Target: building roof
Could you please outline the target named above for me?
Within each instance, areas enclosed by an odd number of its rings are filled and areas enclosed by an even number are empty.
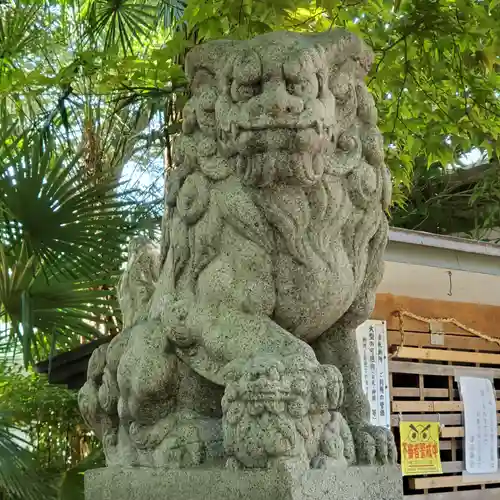
[[[49,383],[57,385],[64,385],[70,389],[78,389],[82,387],[86,379],[87,368],[90,357],[95,349],[101,345],[110,341],[110,337],[103,337],[81,345],[69,351],[54,356],[51,361],[47,360],[39,363],[35,365],[35,370],[39,373],[48,374]]]
[[[400,243],[411,245],[417,245],[423,247],[434,248],[459,252],[495,257],[500,257],[500,245],[453,236],[445,235],[439,235],[423,232],[397,228],[391,228],[389,232],[389,244]]]
[[[391,228],[389,235],[389,241],[385,255],[386,262],[398,262],[466,272],[496,275],[500,275],[500,267],[498,259],[500,258],[500,245],[453,236],[443,235],[438,235],[422,232],[396,228]]]

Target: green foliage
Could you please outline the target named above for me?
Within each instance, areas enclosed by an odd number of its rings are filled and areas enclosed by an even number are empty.
[[[450,163],[456,163],[461,155],[475,147],[491,154],[499,148],[500,108],[498,97],[500,78],[495,64],[500,42],[500,8],[492,3],[464,0],[457,2],[438,1],[430,2],[400,2],[398,12],[392,13],[385,11],[366,15],[358,24],[360,31],[367,36],[378,56],[370,86],[376,97],[381,119],[381,128],[388,144],[387,159],[395,178],[396,195],[399,187],[410,188],[416,159],[424,158],[427,166],[438,163],[443,167]]]
[[[499,84],[500,6],[497,1],[459,0],[335,1],[284,0],[263,2],[251,0],[206,0],[202,2],[190,2],[158,0],[88,0],[63,2],[67,7],[47,22],[39,1],[36,8],[19,2],[7,20],[37,17],[54,33],[59,55],[69,45],[77,47],[73,57],[55,60],[43,50],[47,41],[42,40],[38,50],[48,56],[49,64],[38,64],[36,70],[19,69],[26,65],[28,51],[21,51],[15,60],[17,71],[5,80],[4,95],[22,92],[30,96],[45,97],[61,88],[71,88],[71,99],[91,93],[117,97],[125,105],[141,102],[161,123],[164,132],[150,134],[143,147],[150,150],[153,143],[163,147],[172,121],[179,120],[183,89],[182,65],[184,54],[192,45],[216,38],[245,38],[273,30],[318,31],[342,26],[356,32],[371,45],[377,57],[369,82],[378,104],[381,128],[385,135],[387,160],[394,176],[395,202],[402,204],[411,184],[416,158],[424,157],[428,166],[437,162],[443,166],[455,162],[462,153],[477,147],[491,154],[497,149],[500,126]],[[71,124],[68,108],[61,106],[59,115]],[[12,49],[19,47],[14,40]]]
[[[9,414],[18,427],[24,429],[27,438],[37,454],[42,461],[62,460],[71,463],[71,453],[67,449],[56,451],[57,447],[67,448],[71,445],[65,441],[67,431],[72,432],[81,425],[81,417],[79,413],[76,393],[57,386],[48,384],[46,378],[30,372],[25,372],[16,367],[0,365],[0,402],[2,410]]]
[[[498,241],[498,237],[491,233],[500,226],[500,188],[498,172],[499,166],[497,162],[483,164],[469,169],[444,169],[438,164],[432,165],[428,168],[423,166],[415,170],[411,191],[404,208],[393,210],[393,221],[396,226],[410,228],[438,234],[459,234],[477,239]]]
[[[251,0],[206,0],[202,2],[114,0],[65,1],[72,9],[63,9],[47,23],[40,7],[35,13],[56,35],[59,54],[68,44],[77,48],[71,58],[38,65],[36,70],[19,69],[5,83],[3,96],[21,92],[39,99],[69,87],[72,94],[58,110],[62,120],[74,126],[67,104],[84,95],[112,96],[126,107],[133,106],[149,114],[149,122],[157,124],[152,131],[139,139],[140,147],[150,152],[156,148],[168,147],[173,122],[179,121],[185,93],[182,66],[184,55],[191,46],[215,38],[245,38],[273,30],[318,31],[341,26],[356,32],[372,46],[377,58],[368,82],[378,104],[381,128],[385,135],[387,160],[394,177],[394,202],[401,207],[409,193],[417,159],[424,159],[427,166],[438,163],[443,167],[454,162],[465,152],[477,147],[493,156],[498,148],[500,125],[499,85],[500,5],[497,1],[459,0],[336,1],[324,0],[311,1],[289,0],[258,2]],[[33,16],[33,8],[18,2],[16,9],[21,18]],[[26,62],[26,52],[21,51],[16,61],[18,68]],[[110,107],[106,97],[101,103],[102,109]]]
[[[88,23],[93,32],[92,36],[104,36],[104,50],[113,49],[118,43],[124,52],[133,52],[133,41],[140,42],[142,37],[146,36],[148,27],[155,23],[155,12],[156,8],[152,5],[137,2],[133,0],[123,0],[118,2],[113,0],[98,0],[89,2],[88,15]]]
[[[38,137],[23,137],[21,147],[6,147],[7,151],[0,151],[0,160],[4,162],[0,169],[0,189],[4,194],[0,206],[0,215],[6,240],[12,248],[21,239],[25,243],[28,255],[39,261],[48,261],[54,255],[71,255],[71,260],[58,268],[67,274],[93,276],[121,256],[119,246],[109,241],[118,238],[119,242],[125,242],[128,226],[124,216],[128,205],[116,199],[116,181],[103,178],[97,183],[91,178],[86,178],[78,167],[78,156],[72,156],[66,151],[54,151],[50,148],[44,148]]]
[[[48,384],[46,378],[5,365],[0,365],[0,492],[7,494],[9,499],[25,500],[44,498],[50,499],[73,500],[83,497],[83,470],[103,465],[102,453],[98,444],[82,426],[75,392]]]
[[[90,454],[76,465],[67,470],[62,474],[62,478],[59,484],[58,493],[58,500],[84,500],[84,475],[85,471],[106,466],[105,465],[104,454],[100,448],[97,445]]]
[[[0,495],[3,499],[5,494],[9,500],[37,500],[40,498],[49,498],[54,495],[55,489],[49,485],[43,482],[38,474],[35,457],[23,446],[23,442],[18,436],[18,432],[10,417],[2,411],[0,411]]]

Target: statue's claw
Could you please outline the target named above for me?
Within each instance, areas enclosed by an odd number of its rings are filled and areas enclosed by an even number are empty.
[[[363,465],[376,465],[395,464],[397,457],[397,450],[393,435],[390,430],[385,428],[371,425],[365,425],[353,430],[353,434],[356,450],[358,464]]]

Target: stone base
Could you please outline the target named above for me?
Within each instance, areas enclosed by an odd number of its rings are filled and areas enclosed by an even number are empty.
[[[223,469],[184,469],[178,470],[135,468],[106,468],[90,471],[85,474],[85,500],[332,500],[403,500],[401,472],[398,467],[387,467],[354,467],[338,470],[308,470],[300,474],[285,471],[257,470],[234,471]]]

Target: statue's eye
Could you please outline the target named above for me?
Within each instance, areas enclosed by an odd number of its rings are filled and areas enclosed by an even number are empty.
[[[261,81],[249,84],[242,84],[233,79],[231,86],[231,96],[234,102],[246,101],[255,96],[261,93]]]
[[[288,94],[303,98],[316,98],[320,95],[319,82],[316,75],[313,74],[309,75],[304,75],[299,79],[285,79],[286,89]]]

